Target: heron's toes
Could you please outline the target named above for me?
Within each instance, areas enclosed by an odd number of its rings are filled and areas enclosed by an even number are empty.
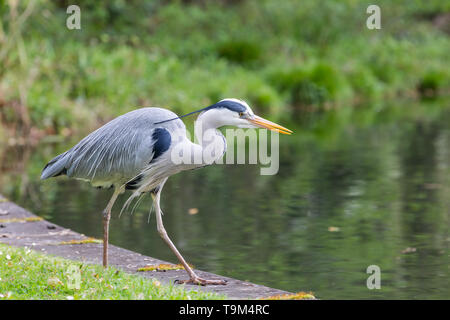
[[[191,278],[187,280],[175,280],[175,283],[178,284],[191,284],[204,286],[209,285],[226,285],[228,281],[224,280],[218,280],[220,279],[214,280],[210,280],[204,279],[197,277],[194,278]]]

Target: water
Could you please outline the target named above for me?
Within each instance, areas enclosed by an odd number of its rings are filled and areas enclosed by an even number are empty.
[[[215,273],[291,291],[311,291],[320,299],[449,299],[449,270],[450,146],[450,113],[438,103],[413,106],[408,104],[396,107],[384,108],[377,112],[361,111],[345,116],[333,112],[323,115],[303,115],[298,123],[287,126],[297,132],[292,136],[280,136],[280,170],[277,176],[259,176],[259,166],[251,165],[217,166],[181,173],[169,179],[164,188],[162,198],[163,218],[167,231],[185,258],[197,268]],[[14,201],[53,222],[90,236],[102,238],[101,213],[111,194],[111,190],[96,190],[85,183],[61,178],[40,182],[37,177],[48,159],[71,146],[74,142],[61,142],[54,144],[44,143],[33,149],[13,147],[0,151],[1,168],[0,191]],[[133,215],[125,214],[119,219],[117,211],[127,198],[123,195],[118,202],[111,222],[110,243],[175,263],[175,257],[158,235],[154,216],[147,222],[150,206],[150,197],[145,197]],[[381,270],[381,289],[369,290],[366,285],[368,265],[378,265]],[[198,208],[198,214],[190,215],[189,208]],[[405,106],[409,111],[405,116]]]

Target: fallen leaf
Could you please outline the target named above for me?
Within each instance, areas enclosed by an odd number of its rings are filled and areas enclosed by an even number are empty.
[[[158,265],[148,265],[144,267],[138,269],[137,271],[160,271],[177,270],[181,270],[185,268],[180,264],[175,265],[173,264],[160,264]],[[189,265],[191,268],[195,268],[190,264]]]
[[[79,240],[75,240],[63,241],[55,244],[58,245],[74,245],[81,244],[98,243],[103,243],[103,241],[98,239],[92,238],[93,237],[85,239]]]
[[[27,217],[25,218],[18,218],[4,219],[0,219],[0,223],[22,223],[29,222],[40,221],[44,219],[41,217]]]
[[[296,292],[298,293],[288,294],[283,294],[266,297],[260,298],[262,300],[312,300],[316,299],[312,292],[307,293],[305,292]]]
[[[328,226],[328,231],[331,232],[339,232],[340,230],[340,228],[338,227],[330,226],[329,228]]]
[[[152,282],[154,286],[159,287],[161,286],[161,283],[157,280],[155,280]]]
[[[56,277],[51,277],[47,280],[47,284],[50,286],[55,287],[59,285],[60,285],[64,284],[60,281],[60,279]]]
[[[188,211],[188,212],[190,215],[194,215],[198,213],[199,212],[198,208],[190,208]]]
[[[140,293],[138,294],[136,299],[139,300],[144,300],[145,298],[144,294],[142,293]]]

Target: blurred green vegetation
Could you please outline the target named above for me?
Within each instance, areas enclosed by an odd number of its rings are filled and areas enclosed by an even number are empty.
[[[183,114],[226,97],[235,97],[247,100],[256,111],[274,118],[297,119],[300,114],[360,105],[376,109],[383,100],[400,97],[429,99],[449,94],[450,70],[448,66],[449,39],[448,30],[450,3],[445,1],[333,1],[260,0],[220,1],[134,1],[117,0],[109,1],[77,0],[81,10],[81,30],[67,30],[66,25],[66,9],[70,1],[7,1],[0,2],[0,121],[12,125],[16,130],[34,128],[57,134],[68,127],[84,131],[138,106],[163,106]],[[367,30],[366,25],[368,4],[378,4],[381,8],[382,30]]]

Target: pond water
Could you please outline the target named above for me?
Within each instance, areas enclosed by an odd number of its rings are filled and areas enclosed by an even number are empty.
[[[163,219],[169,235],[188,262],[203,270],[290,291],[311,291],[320,299],[446,299],[450,298],[449,279],[450,139],[450,113],[444,102],[416,105],[407,102],[392,105],[375,111],[341,112],[329,112],[323,115],[302,115],[297,123],[282,123],[296,132],[291,136],[280,136],[280,170],[276,176],[260,176],[259,165],[219,165],[181,173],[168,179],[162,194]],[[45,142],[34,148],[12,147],[0,149],[1,173],[0,192],[19,204],[55,223],[93,237],[102,238],[101,213],[111,194],[111,190],[98,190],[82,182],[61,178],[39,181],[40,169],[55,155],[72,146],[75,141]],[[154,215],[148,220],[150,197],[145,197],[133,214],[125,213],[119,219],[118,212],[128,194],[121,196],[115,208],[111,222],[110,240],[112,244],[175,263],[176,258],[158,235]],[[378,265],[381,271],[381,289],[368,290],[366,283],[369,265]],[[188,214],[191,208],[199,209],[197,214]]]

